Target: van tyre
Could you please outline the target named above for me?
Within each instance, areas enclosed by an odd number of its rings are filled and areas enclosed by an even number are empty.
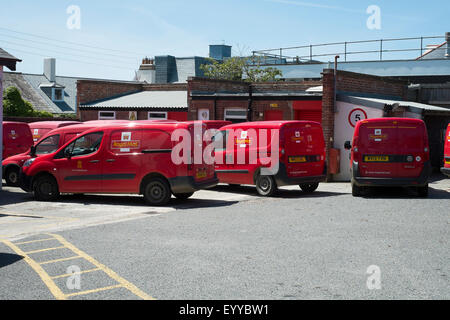
[[[19,168],[15,167],[13,167],[6,170],[4,179],[5,178],[7,186],[19,187]]]
[[[42,176],[37,178],[33,185],[33,190],[35,199],[39,201],[54,201],[60,196],[57,183],[54,177],[48,176]]]
[[[159,178],[154,178],[149,181],[144,188],[144,192],[143,195],[146,202],[150,205],[155,206],[159,206],[166,205],[170,201],[171,195],[171,191],[168,182],[163,179]]]
[[[353,183],[352,184],[352,196],[357,197],[361,196],[361,190],[362,188]]]
[[[308,184],[301,184],[300,187],[301,188],[303,192],[307,193],[311,193],[315,191],[318,188],[319,184],[320,183],[310,183]]]
[[[277,188],[277,186],[275,180],[273,176],[265,175],[258,175],[255,180],[256,188],[258,193],[262,196],[271,196],[276,192]]]
[[[427,185],[422,187],[418,187],[417,190],[419,197],[425,198],[428,197],[428,183]]]
[[[191,192],[189,193],[175,193],[173,194],[176,198],[181,200],[185,200],[191,197],[194,193],[195,192]]]

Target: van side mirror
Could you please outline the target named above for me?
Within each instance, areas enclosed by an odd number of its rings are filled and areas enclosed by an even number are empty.
[[[30,151],[30,156],[32,157],[36,157],[36,146],[32,145],[34,146],[31,146]]]
[[[64,157],[70,159],[72,154],[71,153],[70,148],[66,148],[64,151]]]
[[[350,150],[352,148],[351,143],[350,141],[346,141],[344,144],[344,148],[348,150]]]

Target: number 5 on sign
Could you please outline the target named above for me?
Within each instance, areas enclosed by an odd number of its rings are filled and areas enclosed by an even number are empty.
[[[348,120],[351,126],[354,127],[355,127],[357,122],[363,120],[367,119],[367,115],[365,111],[364,110],[360,108],[355,108],[357,109],[354,109],[349,113]]]

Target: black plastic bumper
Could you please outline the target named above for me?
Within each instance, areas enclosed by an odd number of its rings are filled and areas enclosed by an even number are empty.
[[[32,190],[32,177],[25,174],[24,174],[22,170],[20,170],[19,177],[20,188],[23,190],[27,192],[31,192]]]
[[[418,177],[408,178],[397,177],[387,178],[365,177],[361,177],[359,171],[359,165],[357,162],[353,162],[352,171],[352,182],[357,186],[369,186],[392,187],[407,187],[412,186],[419,187],[427,185],[429,178],[431,174],[431,167],[430,162],[427,161],[424,165],[424,167],[421,173]]]
[[[197,191],[203,189],[208,189],[213,187],[217,185],[219,181],[215,173],[213,178],[207,180],[197,181],[191,176],[186,176],[171,178],[169,178],[169,182],[173,193],[188,193]]]
[[[278,172],[274,177],[278,187],[283,186],[292,185],[296,185],[312,183],[317,183],[326,181],[327,173],[327,165],[325,162],[324,169],[322,175],[316,176],[296,177],[292,177],[288,176],[285,164],[280,162],[280,166]]]
[[[450,168],[443,167],[442,166],[440,170],[441,172],[442,173],[447,176],[450,177]]]

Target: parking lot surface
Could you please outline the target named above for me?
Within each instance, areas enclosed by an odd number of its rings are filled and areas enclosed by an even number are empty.
[[[285,187],[272,198],[258,197],[254,187],[220,185],[213,189],[198,192],[190,199],[182,201],[174,198],[167,207],[148,207],[140,196],[128,195],[64,195],[56,202],[36,202],[32,196],[16,188],[3,187],[0,196],[0,299],[417,299],[448,299],[450,284],[449,220],[450,180],[437,175],[430,185],[430,196],[426,199],[418,198],[414,192],[401,189],[373,190],[359,198],[352,197],[349,183],[323,183],[313,194],[303,194],[298,187]]]

